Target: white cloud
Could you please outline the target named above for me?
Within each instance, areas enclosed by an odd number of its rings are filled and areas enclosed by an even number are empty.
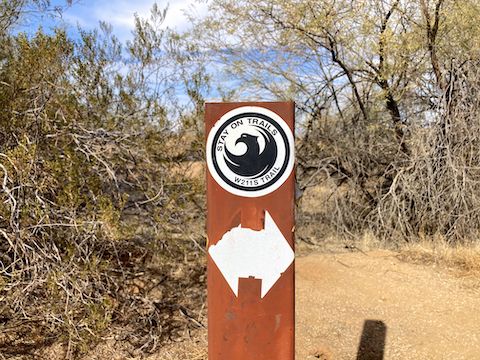
[[[73,25],[79,24],[83,28],[92,28],[98,26],[99,21],[104,21],[112,25],[114,33],[123,41],[131,37],[131,32],[134,27],[134,15],[136,14],[144,18],[148,17],[155,0],[111,0],[109,1],[93,1],[90,3],[82,2],[74,5],[64,13],[63,17],[65,21]],[[169,8],[164,24],[165,27],[174,28],[178,30],[184,30],[188,28],[190,24],[185,14],[186,10],[202,17],[206,12],[207,3],[194,0],[174,0],[172,1],[156,1],[160,9],[167,7]]]
[[[184,30],[190,26],[190,23],[186,16],[186,12],[194,14],[198,17],[202,17],[206,15],[207,11],[207,5],[205,2],[199,3],[198,1],[190,0],[177,0],[169,3],[169,7],[165,21],[165,26],[172,28],[176,28],[180,30]]]

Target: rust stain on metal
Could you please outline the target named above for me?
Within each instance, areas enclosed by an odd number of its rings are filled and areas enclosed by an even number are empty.
[[[292,262],[262,297],[262,279],[251,277],[238,277],[238,295],[234,293],[235,287],[228,283],[224,275],[225,271],[221,269],[209,254],[207,263],[208,271],[208,344],[210,360],[294,360],[294,263]],[[226,233],[232,234],[239,229],[252,229],[252,234],[260,236],[262,231],[279,231],[290,247],[294,249],[294,171],[292,170],[284,182],[274,191],[258,197],[247,197],[232,193],[221,186],[212,175],[211,171],[207,168],[207,205],[208,211],[207,220],[208,248],[219,244]],[[207,103],[206,108],[206,130],[207,136],[215,125],[224,115],[232,110],[243,107],[259,107],[267,109],[278,115],[288,126],[293,134],[294,124],[294,102],[282,102],[280,103]],[[265,137],[259,148],[268,149],[270,138],[266,130],[260,129],[259,134]],[[267,225],[273,218],[272,229],[267,229]],[[276,176],[274,166],[271,175]],[[234,163],[229,158],[227,162]]]

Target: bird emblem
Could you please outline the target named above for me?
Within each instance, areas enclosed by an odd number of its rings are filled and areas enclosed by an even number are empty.
[[[277,155],[277,145],[271,133],[258,126],[256,126],[259,136],[251,135],[253,134],[244,133],[236,140],[235,145],[239,143],[243,143],[246,145],[247,149],[245,153],[241,155],[235,155],[225,148],[225,155],[226,164],[232,172],[240,176],[251,178],[253,179],[261,177],[270,171],[274,165]],[[263,138],[265,146],[262,150],[260,147],[258,139],[260,135]]]

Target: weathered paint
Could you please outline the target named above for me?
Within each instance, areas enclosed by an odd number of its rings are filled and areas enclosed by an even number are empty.
[[[280,277],[274,281],[258,269],[258,259],[254,260],[245,259],[245,271],[238,271],[239,263],[235,259],[232,272],[241,276],[253,276],[248,278],[238,277],[237,289],[232,275],[224,276],[210,254],[207,259],[208,273],[208,316],[209,360],[294,360],[294,264],[287,251],[281,250],[277,252],[290,263]],[[261,241],[261,234],[276,231],[269,222],[268,213],[290,249],[294,249],[294,172],[292,171],[285,182],[273,192],[259,197],[242,197],[229,192],[218,185],[207,169],[207,205],[208,209],[207,222],[208,245],[214,254],[221,247],[219,243],[226,234],[237,229],[249,230],[241,235],[259,237],[255,240]],[[294,124],[294,105],[291,101],[280,103],[210,103],[206,105],[206,131],[207,135],[218,120],[229,111],[244,106],[259,106],[272,111],[282,118],[293,132]],[[253,239],[243,239],[236,237],[236,241],[247,247]],[[275,272],[281,272],[283,266],[277,266]],[[268,284],[263,284],[264,278],[269,278]],[[265,263],[265,268],[273,268],[270,264]],[[268,247],[258,246],[259,251]],[[277,245],[280,237],[277,232]]]

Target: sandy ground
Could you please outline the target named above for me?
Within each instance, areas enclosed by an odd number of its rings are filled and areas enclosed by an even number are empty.
[[[296,265],[297,360],[310,359],[341,359],[372,360],[389,359],[428,360],[432,359],[471,360],[480,359],[480,287],[478,278],[459,277],[454,270],[444,269],[429,265],[418,265],[400,261],[397,253],[386,251],[375,251],[366,253],[315,254],[297,258]],[[188,347],[183,344],[167,348],[152,359],[205,359],[205,338],[201,337],[196,344],[192,345],[190,355],[186,354]]]
[[[471,360],[480,359],[480,278],[460,277],[454,270],[441,268],[430,265],[416,265],[399,260],[397,253],[386,251],[375,251],[366,253],[314,254],[297,258],[296,267],[297,360],[312,359],[334,360],[341,359],[371,360],[392,359],[424,360],[437,359],[459,360],[466,359]],[[206,332],[201,332],[197,337],[185,342],[164,347],[158,353],[145,358],[149,360],[206,360]],[[142,359],[137,357],[120,353],[117,346],[101,346],[84,360],[109,359]]]
[[[366,253],[352,253],[332,255],[311,255],[297,260],[297,359],[419,359],[480,359],[480,290],[477,279],[460,278],[446,271],[429,266],[413,265],[398,260],[395,253],[383,251]]]

